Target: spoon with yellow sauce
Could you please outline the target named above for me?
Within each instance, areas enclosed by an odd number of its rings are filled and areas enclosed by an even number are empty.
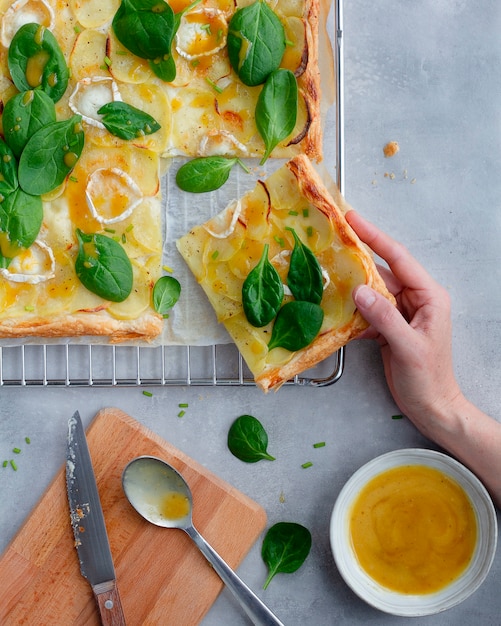
[[[130,462],[123,471],[122,484],[126,497],[137,512],[148,521],[160,527],[181,529],[190,537],[241,605],[254,624],[266,626],[284,626],[281,622],[261,600],[256,596],[200,534],[192,523],[192,496],[190,488],[182,476],[171,466],[161,459],[150,456],[140,456]]]

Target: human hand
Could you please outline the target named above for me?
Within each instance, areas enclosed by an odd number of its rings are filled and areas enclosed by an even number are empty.
[[[371,326],[362,336],[376,339],[380,344],[387,382],[394,398],[401,411],[410,418],[423,433],[430,436],[430,419],[445,412],[446,408],[461,399],[462,395],[454,375],[452,358],[450,304],[449,295],[412,256],[406,248],[351,210],[346,215],[346,219],[361,239],[388,264],[388,268],[380,267],[380,272],[389,290],[396,297],[397,307],[393,306],[387,299],[366,285],[359,286],[354,289],[353,298],[360,312]]]

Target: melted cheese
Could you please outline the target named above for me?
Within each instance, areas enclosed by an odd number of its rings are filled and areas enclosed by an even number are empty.
[[[55,24],[55,15],[52,6],[45,0],[16,0],[6,11],[2,18],[0,38],[2,45],[7,48],[18,29],[22,26],[29,23],[34,23],[41,24],[52,30]]]

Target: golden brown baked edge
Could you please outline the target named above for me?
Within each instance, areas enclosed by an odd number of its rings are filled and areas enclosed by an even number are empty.
[[[130,340],[141,339],[149,342],[157,337],[162,331],[163,322],[160,315],[153,313],[147,313],[134,320],[120,320],[95,313],[86,313],[82,312],[65,316],[47,317],[38,317],[27,319],[11,319],[0,322],[0,338],[7,339],[34,337],[41,338],[67,338],[87,336],[100,337],[106,337],[110,343],[118,343]]]
[[[290,160],[286,165],[294,175],[301,193],[313,204],[326,214],[330,216],[345,246],[355,251],[357,255],[363,264],[367,278],[366,283],[394,303],[395,299],[388,290],[378,271],[372,256],[345,219],[344,215],[334,201],[307,157],[300,155]],[[277,390],[286,382],[298,374],[312,367],[331,355],[351,340],[357,337],[369,326],[360,313],[356,309],[349,323],[340,328],[328,330],[320,335],[307,347],[295,353],[292,359],[286,365],[267,370],[262,374],[256,377],[255,382],[263,391]]]

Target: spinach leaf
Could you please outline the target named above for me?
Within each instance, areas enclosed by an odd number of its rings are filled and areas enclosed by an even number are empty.
[[[120,302],[126,299],[131,292],[133,284],[133,274],[131,262],[121,245],[112,239],[102,234],[87,234],[77,229],[76,233],[79,249],[75,264],[76,275],[82,283],[88,290],[106,300]]]
[[[153,59],[170,54],[172,42],[175,34],[175,24],[174,13],[170,5],[162,0],[122,0],[120,5],[113,19],[112,26],[117,39],[131,52],[140,58]]]
[[[242,301],[243,309],[249,323],[256,327],[260,327],[264,326],[273,320],[277,314],[281,306],[284,294],[283,283],[277,271],[268,259],[269,244],[265,244],[262,256],[259,262],[250,272],[244,282],[242,288]]]
[[[40,197],[25,193],[20,187],[6,196],[0,204],[0,232],[6,235],[0,237],[0,250],[3,257],[9,261],[21,251],[30,247],[37,237],[43,221],[43,204]],[[4,267],[9,265],[4,263]]]
[[[228,435],[227,444],[230,451],[234,456],[243,461],[249,463],[254,463],[264,459],[272,461],[276,459],[267,453],[268,440],[268,436],[260,421],[250,415],[242,415],[234,421],[229,430]]]
[[[165,82],[172,82],[176,77],[177,72],[175,62],[172,54],[168,54],[153,60],[149,60],[149,65],[152,70],[159,78]]]
[[[122,0],[121,4],[113,19],[112,26],[118,40],[130,51],[137,56],[148,60],[152,71],[165,82],[172,82],[176,76],[176,66],[171,52],[174,38],[184,14],[203,0],[196,0],[179,12],[175,14],[169,4],[161,0]]]
[[[291,231],[294,237],[295,245],[291,254],[287,283],[293,295],[296,300],[311,302],[316,304],[320,304],[323,294],[323,280],[321,267],[317,259],[311,250],[304,244],[301,241],[293,228],[287,227],[287,230]]]
[[[68,84],[69,72],[64,56],[54,35],[45,26],[34,23],[30,23],[22,25],[14,36],[8,50],[8,66],[13,82],[19,91],[24,91],[39,88],[49,95],[54,102],[58,102],[65,92]]]
[[[160,125],[153,117],[141,110],[121,101],[113,101],[102,106],[97,112],[103,116],[101,121],[107,130],[113,135],[125,140],[129,140],[153,133],[160,129]]]
[[[301,301],[294,300],[287,303],[279,310],[273,327],[271,339],[267,349],[271,350],[277,347],[282,347],[290,351],[297,351],[309,345],[317,335],[322,325],[324,314],[322,308],[317,304]]]
[[[181,286],[178,280],[171,276],[163,276],[156,281],[153,291],[153,304],[155,311],[165,316],[169,310],[176,304],[180,296],[181,290]]]
[[[43,91],[36,89],[22,92],[12,97],[6,102],[2,118],[5,140],[11,148],[16,157],[20,156],[26,144],[32,135],[44,126],[56,121],[56,112],[53,100]]]
[[[266,151],[260,163],[262,166],[268,158],[275,147],[292,133],[296,124],[298,101],[298,90],[296,78],[290,70],[279,69],[270,74],[259,95],[256,106],[255,115],[256,125],[260,135],[265,143]]]
[[[76,115],[69,119],[49,124],[38,130],[28,141],[20,157],[18,174],[20,186],[28,193],[35,195],[41,195],[49,192],[61,185],[66,177],[71,171],[80,157],[84,143],[84,135],[80,116]]]
[[[279,522],[268,529],[263,541],[262,550],[262,557],[268,568],[268,576],[263,588],[266,589],[274,576],[278,573],[292,573],[298,570],[306,559],[310,551],[312,543],[312,539],[310,531],[302,525],[292,522]]]
[[[201,157],[193,159],[180,167],[176,175],[176,183],[184,191],[196,193],[209,192],[220,188],[228,179],[231,170],[236,163],[239,163],[244,170],[248,173],[248,168],[244,165],[240,159],[221,156],[213,156],[209,157]]]
[[[227,42],[228,52],[230,63],[242,82],[249,86],[254,86],[264,83],[270,74],[280,66],[286,46],[285,30],[280,20],[264,0],[256,0],[255,2],[236,11],[229,24]]]
[[[0,202],[9,194],[18,187],[17,165],[17,161],[10,147],[0,138]]]

